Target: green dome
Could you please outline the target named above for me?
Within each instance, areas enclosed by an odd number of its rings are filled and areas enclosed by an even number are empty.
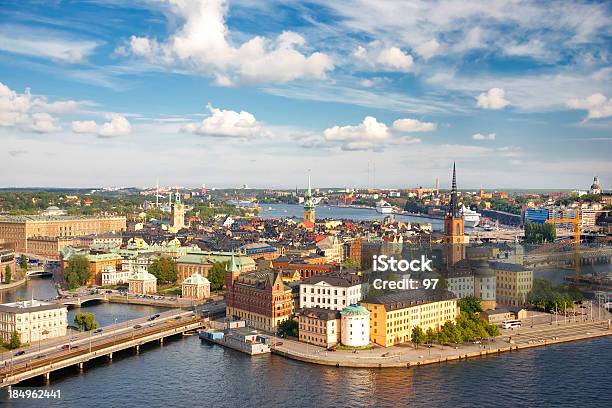
[[[344,316],[369,315],[370,313],[365,307],[358,305],[351,305],[346,307],[339,313]]]

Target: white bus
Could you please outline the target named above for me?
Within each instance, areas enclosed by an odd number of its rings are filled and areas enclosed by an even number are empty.
[[[520,328],[521,326],[521,322],[518,320],[507,320],[503,322],[502,323],[501,327],[504,329],[509,329]]]

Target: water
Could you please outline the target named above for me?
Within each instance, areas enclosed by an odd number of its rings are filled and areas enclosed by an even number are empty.
[[[390,214],[380,214],[374,209],[366,209],[347,207],[337,207],[324,205],[316,207],[316,219],[323,219],[327,218],[334,219],[348,219],[356,221],[371,220],[382,220]],[[262,204],[259,216],[263,218],[290,218],[292,217],[303,218],[303,207],[299,205],[285,204]],[[400,215],[395,215],[395,219],[406,222],[419,223],[431,223],[434,230],[441,230],[443,227],[443,221],[438,219]]]
[[[520,351],[487,358],[407,369],[352,369],[310,365],[275,356],[250,357],[238,352],[202,342],[195,335],[167,342],[163,346],[153,345],[143,348],[139,355],[128,352],[117,354],[112,362],[104,360],[87,365],[81,374],[76,367],[52,374],[50,385],[44,386],[40,379],[30,381],[27,385],[61,390],[62,400],[16,402],[0,399],[8,407],[145,407],[149,408],[181,406],[232,407],[248,406],[335,407],[564,407],[607,407],[612,397],[608,374],[612,361],[612,339],[604,338]]]

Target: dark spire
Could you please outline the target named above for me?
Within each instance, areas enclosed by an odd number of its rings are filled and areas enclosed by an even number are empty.
[[[455,161],[453,164],[452,186],[451,191],[451,198],[449,203],[448,214],[453,217],[460,217],[459,205],[458,200],[457,194],[456,171]]]

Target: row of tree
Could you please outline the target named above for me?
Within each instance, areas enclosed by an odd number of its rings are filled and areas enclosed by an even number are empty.
[[[488,323],[479,317],[478,313],[482,312],[480,300],[474,297],[467,297],[459,301],[459,306],[461,310],[460,315],[455,322],[447,321],[437,332],[430,328],[426,332],[419,327],[414,327],[411,334],[411,338],[416,347],[420,344],[426,343],[431,344],[435,343],[443,345],[450,343],[458,344],[464,342],[472,341],[479,339],[498,336],[500,333],[498,327]]]
[[[556,238],[556,229],[554,224],[546,223],[535,223],[527,222],[525,225],[525,242],[532,244],[539,244],[547,242],[553,242]]]
[[[558,311],[562,311],[573,308],[576,302],[583,299],[583,295],[576,287],[569,285],[556,285],[545,279],[535,279],[532,290],[528,295],[527,300],[536,307],[541,310],[549,312],[554,310]]]

